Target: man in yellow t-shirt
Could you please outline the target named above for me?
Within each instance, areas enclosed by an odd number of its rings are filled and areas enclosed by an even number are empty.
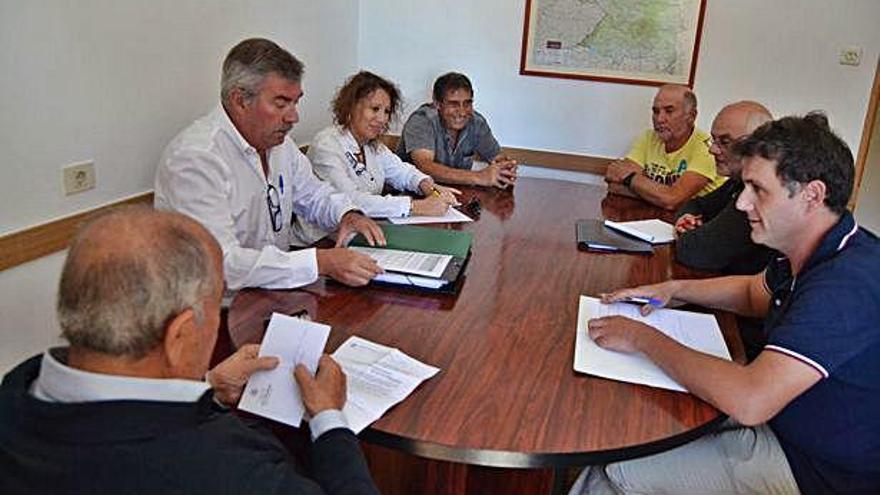
[[[726,178],[717,174],[714,159],[708,150],[709,135],[694,127],[697,111],[697,99],[689,88],[679,85],[665,85],[660,88],[653,101],[652,112],[653,129],[645,132],[636,142],[625,158],[609,163],[605,178],[611,193],[634,196],[668,210],[676,210],[693,196],[702,196],[715,190],[725,182]]]

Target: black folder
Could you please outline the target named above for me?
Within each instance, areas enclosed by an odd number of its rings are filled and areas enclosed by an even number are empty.
[[[576,236],[578,248],[582,250],[604,252],[613,252],[643,254],[653,254],[652,244],[616,231],[605,226],[603,220],[597,219],[588,219],[576,221]]]

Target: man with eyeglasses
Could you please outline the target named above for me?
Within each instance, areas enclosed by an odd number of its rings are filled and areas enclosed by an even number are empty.
[[[485,118],[473,108],[474,91],[470,81],[464,74],[450,72],[439,77],[433,85],[433,102],[421,105],[408,119],[404,126],[397,151],[402,160],[415,164],[419,169],[439,182],[505,188],[513,184],[517,176],[517,162],[501,153],[501,149]]]
[[[741,101],[726,106],[718,113],[713,122],[709,152],[714,156],[718,174],[729,178],[723,185],[710,193],[689,201],[676,213],[676,258],[683,264],[699,269],[729,274],[754,274],[764,269],[773,251],[765,246],[754,243],[749,236],[751,232],[746,214],[736,209],[735,203],[744,186],[741,176],[743,162],[730,151],[734,143],[746,137],[763,124],[772,120],[770,112],[761,104],[753,101]]]
[[[697,113],[697,100],[695,94],[684,85],[664,85],[658,91],[652,104],[652,117],[653,129],[646,131],[636,142],[625,158],[613,162],[608,165],[605,176],[610,193],[636,197],[673,212],[694,196],[703,196],[720,187],[726,180],[717,174],[713,157],[709,154],[706,142],[709,136],[694,126]]]
[[[224,61],[221,82],[221,105],[177,135],[166,148],[159,163],[155,181],[155,207],[184,213],[201,222],[214,236],[222,246],[227,289],[236,290],[246,287],[291,288],[312,283],[322,274],[349,285],[364,285],[382,270],[370,257],[339,247],[354,233],[362,233],[370,244],[385,244],[381,228],[359,212],[348,196],[316,178],[308,160],[287,134],[299,119],[297,105],[303,93],[301,83],[303,64],[288,52],[269,40],[248,38],[233,48]],[[289,250],[296,240],[290,228],[298,215],[330,231],[338,228],[337,248]]]

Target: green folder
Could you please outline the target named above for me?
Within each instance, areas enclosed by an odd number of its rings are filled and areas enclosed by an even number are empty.
[[[453,230],[404,225],[382,224],[381,226],[387,241],[386,249],[390,249],[449,255],[463,259],[467,257],[473,238],[473,233]],[[364,237],[359,234],[348,245],[370,247]]]

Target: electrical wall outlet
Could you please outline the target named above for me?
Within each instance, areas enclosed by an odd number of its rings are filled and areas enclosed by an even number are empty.
[[[842,65],[859,66],[861,62],[862,54],[862,48],[854,46],[849,46],[841,49],[839,57],[839,63]]]
[[[65,195],[70,195],[93,189],[96,184],[96,179],[94,165],[94,161],[84,161],[86,162],[75,163],[62,168],[63,183]]]

